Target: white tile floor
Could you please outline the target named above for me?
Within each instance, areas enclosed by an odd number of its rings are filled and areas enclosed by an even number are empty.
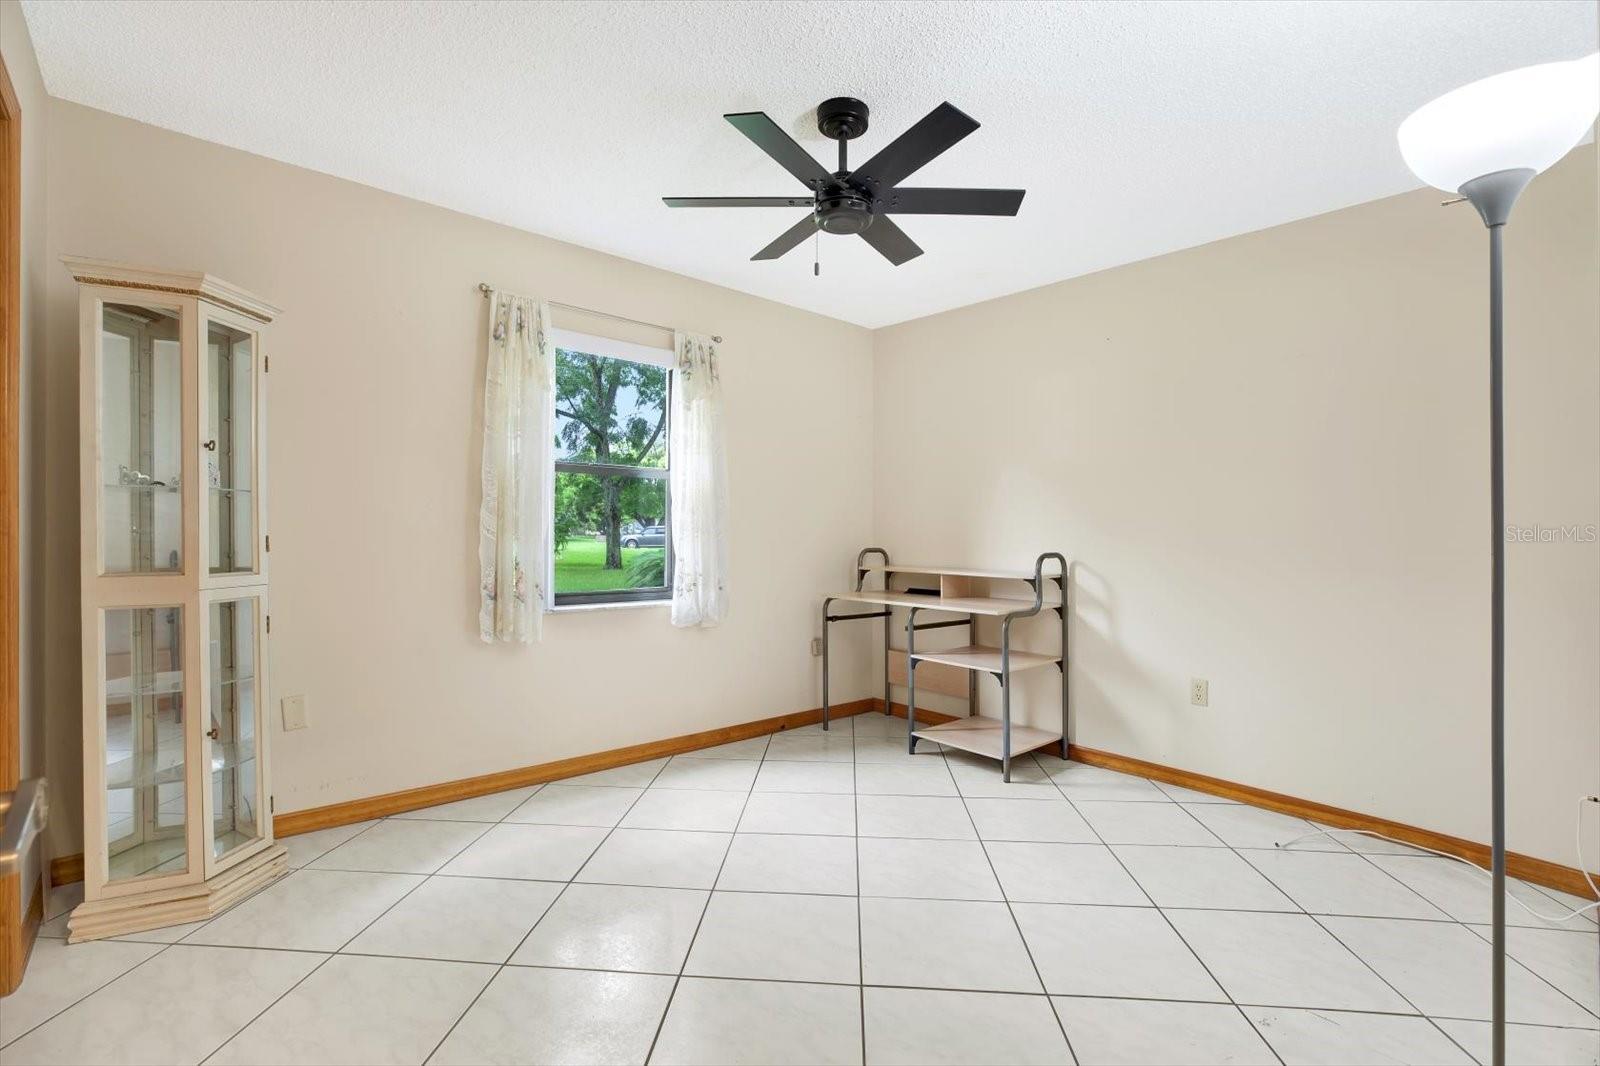
[[[0,1062],[699,1063],[1466,1063],[1487,1061],[1488,882],[1454,863],[1365,839],[1317,837],[1285,852],[1273,844],[1312,828],[1307,822],[1043,755],[1020,760],[1008,786],[990,761],[934,750],[905,754],[902,722],[872,715],[672,758],[289,839],[293,874],[207,924],[67,947],[63,918],[47,923],[22,990],[0,1006]],[[1509,1045],[1517,1063],[1596,1063],[1600,1042],[1600,932],[1588,917],[1554,927],[1512,906]],[[1551,913],[1577,901],[1518,883],[1515,896]]]

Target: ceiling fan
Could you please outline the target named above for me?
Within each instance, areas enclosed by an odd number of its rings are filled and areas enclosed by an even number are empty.
[[[847,164],[847,144],[868,128],[868,106],[857,98],[839,97],[824,101],[817,109],[817,127],[825,136],[838,141],[838,171],[830,173],[763,112],[726,114],[725,119],[810,189],[809,195],[766,197],[663,197],[668,207],[808,207],[810,213],[752,257],[752,261],[778,259],[819,229],[829,234],[857,234],[897,267],[923,252],[888,214],[925,214],[1015,216],[1025,190],[945,188],[901,188],[898,183],[980,127],[978,122],[945,101],[853,172]]]

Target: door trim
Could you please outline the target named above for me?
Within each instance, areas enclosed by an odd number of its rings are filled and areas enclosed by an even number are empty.
[[[5,62],[0,58],[0,791],[14,790],[20,781],[20,395],[21,245],[21,110]],[[0,879],[0,996],[19,986],[39,923],[30,919],[43,901],[36,888],[28,916],[22,910],[22,875],[20,871]]]

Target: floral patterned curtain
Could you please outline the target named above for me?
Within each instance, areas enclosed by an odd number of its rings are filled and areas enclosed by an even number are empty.
[[[716,346],[710,337],[679,332],[675,334],[676,359],[671,389],[670,456],[670,517],[674,566],[671,623],[676,626],[715,626],[725,617],[727,609],[727,501],[721,390]]]
[[[548,346],[549,310],[544,302],[494,291],[489,319],[488,360],[484,394],[484,424],[480,526],[480,637],[485,642],[535,643],[540,637],[545,602],[552,490],[552,409],[554,355]]]

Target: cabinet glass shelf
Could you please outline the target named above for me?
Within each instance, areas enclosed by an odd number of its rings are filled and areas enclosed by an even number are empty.
[[[120,491],[141,493],[181,493],[181,484],[151,483],[128,483],[110,482],[103,486],[108,491]]]
[[[186,767],[181,759],[164,766],[136,767],[136,761],[131,755],[106,765],[106,788],[120,790],[184,783]],[[212,742],[211,772],[216,773],[248,765],[256,759],[253,738],[236,743]]]

